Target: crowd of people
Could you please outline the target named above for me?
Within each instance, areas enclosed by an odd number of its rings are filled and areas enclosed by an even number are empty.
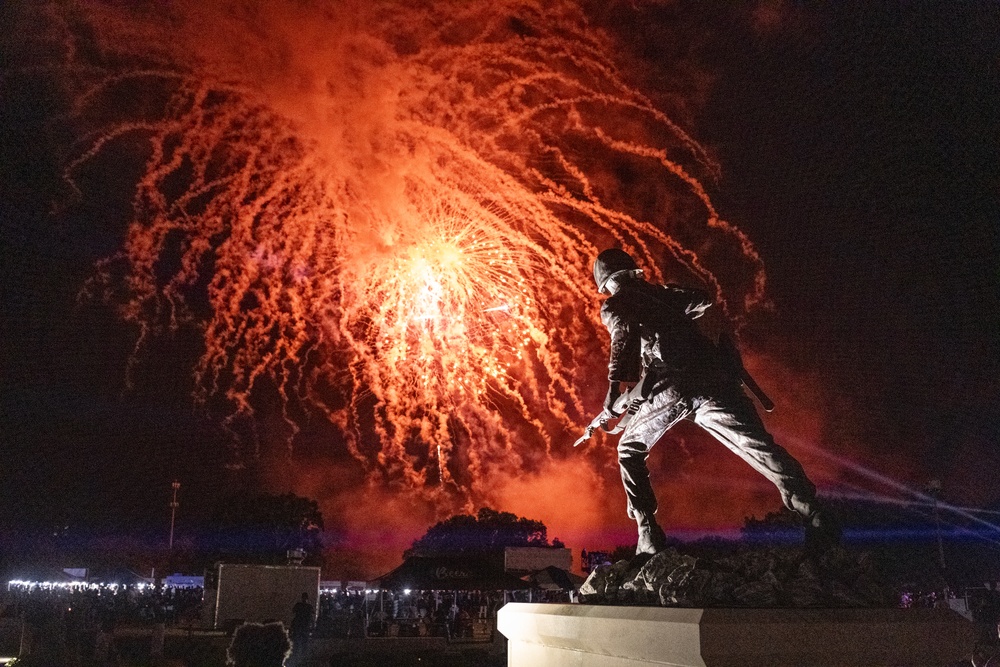
[[[199,587],[175,587],[94,585],[86,586],[24,584],[11,586],[0,599],[0,618],[23,619],[30,630],[58,623],[67,634],[93,632],[100,628],[112,629],[126,625],[147,625],[161,623],[170,626],[196,627],[202,624],[201,610],[204,591]],[[323,589],[319,597],[317,619],[311,633],[317,636],[346,637],[402,635],[464,637],[471,636],[473,620],[495,619],[497,611],[507,600],[529,601],[528,592],[346,590],[342,589]],[[534,601],[565,601],[566,593],[533,591],[530,598]]]
[[[504,594],[499,592],[460,591],[456,592],[432,591],[386,591],[377,592],[327,591],[320,597],[319,612],[314,634],[318,636],[343,637],[435,636],[453,638],[472,638],[480,636],[484,628],[492,626],[487,621],[496,617],[496,612],[505,602]]]
[[[198,621],[204,589],[197,587],[157,587],[150,585],[59,585],[23,584],[9,586],[0,606],[0,616],[49,614],[63,612],[88,624],[123,624],[146,623],[162,621],[168,624],[194,623]]]
[[[52,585],[22,583],[8,586],[0,595],[0,620],[4,620],[9,633],[18,632],[16,651],[23,656],[31,655],[42,664],[114,665],[116,630],[139,627],[150,633],[150,656],[162,655],[166,627],[203,628],[202,611],[204,590],[199,587],[157,587],[150,585]],[[317,601],[314,624],[312,600],[301,601],[291,627],[287,628],[292,645],[304,646],[309,638],[442,637],[450,640],[491,641],[497,612],[507,600],[564,601],[565,593],[452,591],[408,591],[323,589]],[[58,656],[46,655],[57,650]]]
[[[41,664],[113,664],[115,659],[115,632],[118,627],[140,625],[151,627],[151,655],[162,654],[166,625],[197,625],[202,599],[202,590],[198,588],[100,585],[46,585],[26,584],[10,585],[0,598],[0,619],[8,629],[17,628],[18,656],[31,656]]]

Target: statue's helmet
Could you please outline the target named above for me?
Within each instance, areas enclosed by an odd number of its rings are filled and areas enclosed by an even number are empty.
[[[603,250],[596,258],[593,269],[595,283],[600,293],[606,293],[606,286],[609,280],[617,274],[625,272],[638,272],[638,266],[632,257],[623,250],[616,248]]]

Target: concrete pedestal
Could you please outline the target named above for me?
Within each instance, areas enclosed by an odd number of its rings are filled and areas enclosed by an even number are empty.
[[[508,667],[637,667],[645,665],[671,665],[681,667],[835,667],[918,666],[941,667],[970,656],[975,642],[975,626],[950,609],[693,609],[583,605],[509,603],[498,613],[498,629],[508,640]]]

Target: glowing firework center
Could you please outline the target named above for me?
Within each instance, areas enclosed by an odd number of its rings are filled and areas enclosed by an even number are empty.
[[[376,401],[375,410],[382,417],[375,425],[380,439],[393,445],[381,453],[380,462],[397,466],[421,486],[429,481],[455,482],[448,464],[455,441],[490,438],[490,433],[504,432],[501,404],[527,422],[540,426],[524,399],[524,384],[548,384],[557,373],[547,348],[546,326],[550,324],[541,318],[533,290],[544,265],[537,257],[538,248],[517,246],[518,238],[509,236],[511,224],[495,211],[482,208],[474,212],[441,207],[437,210],[396,218],[405,222],[375,236],[380,246],[359,254],[366,259],[350,263],[354,280],[344,280],[345,289],[357,288],[344,302],[358,305],[357,310],[345,310],[349,318],[342,330],[359,332],[350,338],[355,360],[352,367],[356,387],[369,387]],[[471,455],[465,465],[481,465],[486,461]],[[421,459],[429,456],[435,464],[425,471]],[[479,453],[489,453],[489,447],[477,443]]]
[[[541,338],[541,334],[534,326],[535,314],[526,286],[527,282],[503,247],[474,241],[463,246],[468,240],[457,236],[410,247],[372,276],[372,303],[378,306],[373,316],[372,337],[384,363],[399,372],[414,368],[420,385],[446,400],[450,394],[465,399],[485,393],[487,378],[503,378],[511,359],[522,359],[524,350],[534,337]]]

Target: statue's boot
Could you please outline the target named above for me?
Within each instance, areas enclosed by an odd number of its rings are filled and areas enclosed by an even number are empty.
[[[666,537],[663,530],[657,523],[653,514],[635,511],[634,515],[637,522],[638,530],[638,541],[636,550],[636,554],[654,554],[666,548],[667,544]]]
[[[819,553],[839,546],[842,533],[841,523],[829,510],[821,509],[809,515],[806,520],[805,531],[805,544],[806,550],[812,553]]]

